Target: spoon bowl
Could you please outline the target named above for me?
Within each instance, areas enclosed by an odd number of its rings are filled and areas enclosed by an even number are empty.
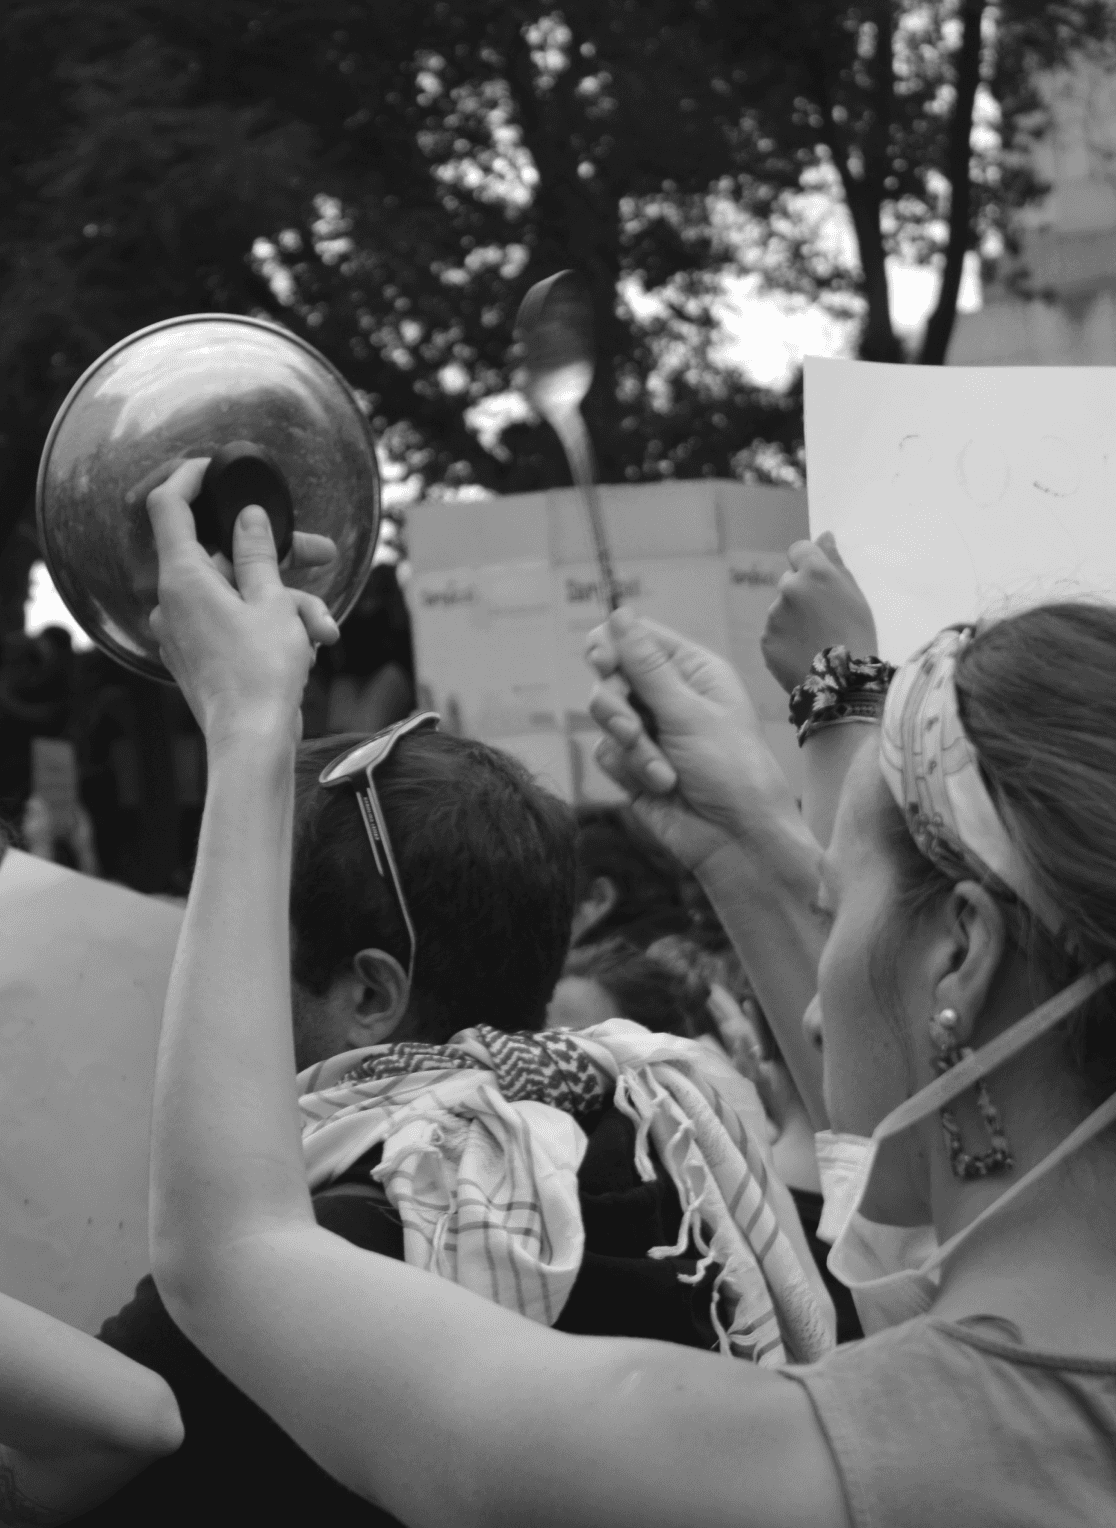
[[[585,282],[574,272],[566,269],[532,286],[521,303],[516,322],[516,335],[524,349],[528,379],[526,396],[558,436],[588,519],[598,569],[600,591],[607,613],[617,609],[622,599],[603,520],[591,441],[580,407],[592,383],[596,364],[591,301]]]

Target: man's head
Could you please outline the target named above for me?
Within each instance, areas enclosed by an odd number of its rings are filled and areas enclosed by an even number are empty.
[[[405,735],[374,777],[417,939],[413,989],[407,992],[408,935],[390,884],[378,875],[352,788],[323,789],[317,782],[323,768],[362,737],[336,736],[302,744],[296,764],[295,836],[291,887],[292,987],[297,1065],[301,1068],[347,1049],[408,1038],[440,1042],[467,1026],[483,1022],[508,1031],[540,1028],[569,943],[575,877],[573,814],[562,802],[534,782],[517,760],[484,744],[433,731]]]

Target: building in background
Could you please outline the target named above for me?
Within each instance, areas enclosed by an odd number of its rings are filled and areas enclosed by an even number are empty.
[[[986,282],[982,309],[958,317],[948,361],[957,365],[1116,365],[1116,76],[1095,65],[1085,65],[1050,82],[1052,125],[1036,150],[1036,171],[1050,189],[1040,202],[1020,214],[1018,224],[1022,237],[1022,281]]]

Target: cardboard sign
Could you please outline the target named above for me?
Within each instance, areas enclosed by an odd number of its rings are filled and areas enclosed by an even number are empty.
[[[408,522],[412,575],[407,590],[414,628],[418,674],[424,701],[442,712],[446,726],[507,748],[574,800],[616,799],[620,794],[592,759],[596,732],[586,710],[592,676],[584,660],[585,637],[605,616],[584,508],[572,489],[455,504],[428,502],[411,507]],[[608,486],[600,494],[618,577],[633,608],[681,631],[734,662],[754,699],[777,756],[795,787],[801,770],[784,694],[763,665],[758,641],[791,543],[807,534],[806,498],[799,492],[703,480],[660,485]]]
[[[1116,368],[945,368],[809,359],[806,364],[806,426],[811,536],[829,529],[874,609],[883,657],[899,662],[948,623],[1003,613],[1049,598],[1116,597]]]
[[[163,1003],[182,917],[181,909],[12,850],[6,853],[0,870],[0,1289],[92,1333],[121,1307],[148,1268],[147,1201],[150,1116],[156,1050]]]

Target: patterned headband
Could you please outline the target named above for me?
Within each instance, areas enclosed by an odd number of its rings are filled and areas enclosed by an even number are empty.
[[[965,868],[981,881],[997,883],[1016,895],[1056,939],[1062,933],[1062,919],[1041,893],[1010,838],[981,777],[976,753],[961,724],[955,681],[957,657],[973,636],[973,627],[946,628],[897,671],[887,694],[881,731],[880,760],[882,773],[920,852],[949,875]]]

